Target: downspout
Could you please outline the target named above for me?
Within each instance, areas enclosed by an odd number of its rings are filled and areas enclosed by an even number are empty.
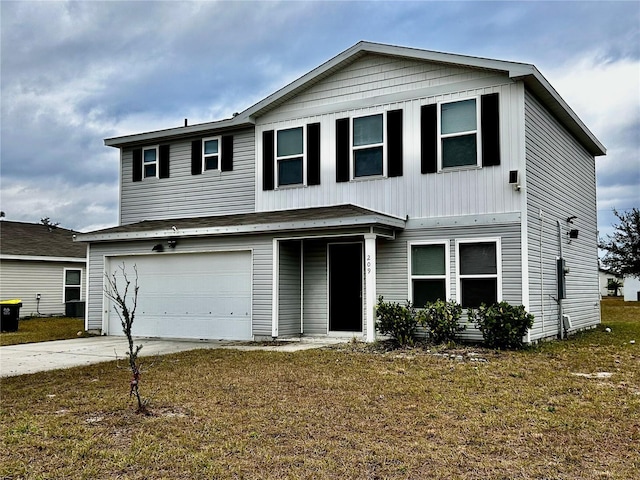
[[[563,302],[561,296],[558,291],[558,296],[557,300],[558,306],[558,330],[559,338],[562,339],[563,337],[563,327],[562,323],[563,309]],[[558,233],[559,249],[559,258],[562,259],[563,257],[562,242],[562,229],[561,225],[560,220],[557,220]],[[560,285],[560,280],[558,277],[557,284]],[[556,275],[564,274],[561,272]]]
[[[544,273],[543,250],[543,235],[544,225],[543,212],[540,208],[539,213],[540,225],[539,248],[540,277],[541,281],[540,289],[541,309],[542,336],[544,337],[545,331],[545,324],[544,301]]]

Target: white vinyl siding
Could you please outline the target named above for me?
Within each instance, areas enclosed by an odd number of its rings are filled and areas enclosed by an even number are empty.
[[[279,267],[278,290],[278,336],[282,337],[293,336],[299,336],[301,332],[302,303],[301,262],[301,245],[300,241],[284,241],[279,243]]]
[[[0,260],[0,298],[4,300],[17,298],[22,300],[23,305],[19,312],[21,317],[41,315],[64,315],[65,311],[64,294],[65,269],[81,269],[81,279],[85,279],[85,270],[84,261],[76,263],[21,260]],[[85,300],[86,288],[84,280],[80,284],[81,299]],[[37,293],[41,294],[40,303],[37,302],[36,297]]]
[[[377,294],[383,296],[385,300],[403,303],[409,298],[410,293],[407,279],[410,273],[409,246],[417,244],[446,241],[449,245],[447,262],[450,267],[450,277],[448,281],[449,299],[459,302],[460,298],[456,260],[456,241],[468,240],[481,242],[500,241],[501,259],[501,276],[502,300],[518,306],[522,303],[522,265],[521,261],[520,222],[500,219],[493,221],[491,216],[484,216],[483,221],[476,225],[471,222],[460,221],[457,226],[438,227],[434,226],[420,226],[420,220],[409,221],[405,230],[397,233],[394,241],[379,239],[377,243],[378,258],[377,269]],[[467,327],[461,336],[468,340],[481,340],[482,336],[475,326],[467,322]]]
[[[286,127],[291,123],[287,120],[256,125],[257,157],[256,211],[266,211],[350,203],[374,210],[401,217],[419,218],[513,212],[521,210],[521,193],[514,190],[508,182],[509,170],[524,170],[523,97],[523,86],[505,79],[505,85],[474,88],[468,91],[448,93],[436,96],[343,111],[304,118],[307,123],[321,123],[321,146],[320,185],[313,188],[262,191],[262,132]],[[488,168],[459,168],[447,169],[435,174],[421,174],[420,110],[423,105],[491,93],[500,93],[500,137],[501,165]],[[363,177],[347,182],[336,182],[336,119],[374,115],[397,109],[403,109],[403,175],[389,178],[382,176]]]
[[[530,310],[536,317],[531,333],[531,340],[552,336],[558,334],[558,313],[556,281],[556,257],[560,254],[559,241],[562,241],[563,255],[570,270],[566,277],[567,297],[563,302],[564,313],[570,315],[573,328],[578,329],[592,326],[600,322],[597,241],[595,159],[558,122],[539,102],[534,96],[527,92],[525,97],[526,115],[526,191],[528,226],[527,233],[530,287]],[[571,228],[579,229],[579,237],[570,241],[566,232]],[[577,216],[570,225],[567,221],[570,216]],[[558,220],[561,230],[558,234]]]
[[[146,179],[142,182],[132,182],[132,149],[124,149],[122,153],[121,168],[120,224],[127,224],[145,220],[204,216],[253,212],[255,204],[255,145],[253,129],[233,133],[234,139],[233,171],[224,172],[212,171],[202,175],[191,175],[191,138],[171,143],[170,154],[170,178],[160,180]]]

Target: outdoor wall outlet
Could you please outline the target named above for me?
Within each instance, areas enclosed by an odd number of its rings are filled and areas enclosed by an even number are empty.
[[[36,299],[39,300],[41,299],[41,294],[39,293],[36,294]]]

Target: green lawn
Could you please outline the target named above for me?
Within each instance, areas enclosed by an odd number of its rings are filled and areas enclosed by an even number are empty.
[[[603,301],[603,326],[565,341],[548,343],[521,352],[495,352],[466,346],[446,353],[462,356],[462,361],[420,350],[371,353],[349,347],[291,353],[200,350],[162,357],[146,368],[141,389],[151,400],[152,416],[134,415],[134,402],[128,398],[128,372],[112,363],[3,379],[0,424],[3,445],[0,451],[0,478],[13,480],[50,478],[193,479],[235,478],[252,479],[375,479],[411,479],[434,478],[459,479],[636,479],[640,470],[640,344],[640,317],[640,305],[607,300]]]
[[[0,344],[1,346],[57,340],[69,339],[78,337],[78,331],[84,336],[84,320],[76,318],[46,317],[35,317],[27,319],[20,319],[18,323],[18,330],[15,332],[4,332],[0,333]]]

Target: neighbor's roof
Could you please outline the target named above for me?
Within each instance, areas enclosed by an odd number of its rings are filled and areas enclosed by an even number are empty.
[[[5,221],[0,221],[0,258],[7,259],[29,257],[33,259],[52,260],[79,259],[86,260],[86,246],[73,242],[73,237],[78,232],[58,227],[50,228],[42,224]]]
[[[149,239],[175,237],[188,237],[212,235],[252,234],[274,232],[294,231],[298,232],[313,229],[328,229],[376,226],[393,229],[403,229],[406,223],[405,219],[381,213],[353,205],[338,205],[336,206],[309,208],[204,217],[155,220],[148,220],[135,223],[77,235],[77,241],[88,242]]]
[[[505,73],[513,80],[522,80],[525,84],[551,112],[585,147],[593,156],[606,155],[606,149],[560,96],[534,65],[521,63],[461,55],[361,41],[343,52],[232,118],[220,121],[105,139],[105,145],[119,147],[148,141],[164,141],[190,134],[196,135],[217,130],[221,131],[230,129],[250,126],[255,123],[255,119],[367,54],[375,54],[412,59],[464,67],[468,67]]]

